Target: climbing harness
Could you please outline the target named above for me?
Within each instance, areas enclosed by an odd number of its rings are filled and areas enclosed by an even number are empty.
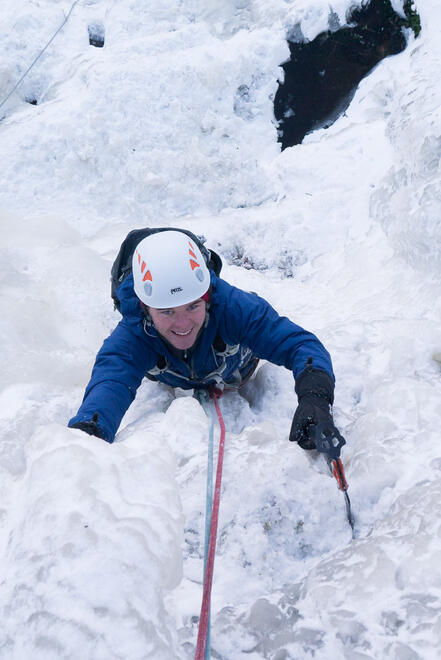
[[[16,84],[6,97],[0,104],[0,110],[10,97],[18,87],[34,66],[39,59],[44,53],[61,30],[67,22],[72,12],[79,0],[75,0],[71,7],[71,8],[64,20],[46,45],[37,56],[28,68],[24,73]]]
[[[189,376],[174,370],[169,359],[162,355],[158,355],[157,364],[146,371],[145,377],[153,381],[161,380],[160,376],[164,374],[171,376],[187,383],[194,387],[206,382],[214,382],[217,387],[221,387],[227,390],[236,390],[243,385],[250,379],[258,365],[259,359],[254,357],[250,349],[242,347],[238,344],[232,345],[227,344],[216,335],[211,350],[216,364],[216,368],[200,377],[195,373],[191,354],[187,359],[187,363],[190,370]],[[224,374],[228,367],[227,358],[239,354],[240,360],[234,372],[229,375],[227,384],[225,381]],[[144,316],[143,323],[144,332],[147,336],[155,338],[158,336],[150,319]],[[199,393],[205,390],[198,390]]]
[[[209,435],[209,440],[207,474],[207,493],[205,527],[204,579],[203,595],[200,614],[198,636],[195,655],[195,660],[209,660],[211,655],[210,646],[210,624],[211,618],[210,607],[217,531],[218,523],[221,487],[223,462],[225,442],[225,425],[218,401],[223,391],[213,386],[208,393],[204,390],[198,392],[198,397],[203,406],[206,413],[211,419]],[[217,414],[220,430],[220,434],[216,480],[213,494],[213,444],[215,413]],[[213,400],[215,411],[209,404],[209,397]]]

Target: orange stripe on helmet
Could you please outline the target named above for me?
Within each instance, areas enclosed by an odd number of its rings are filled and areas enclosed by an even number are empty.
[[[192,259],[190,259],[190,263],[192,270],[195,270],[195,268],[199,268],[200,266],[197,262]]]
[[[144,282],[148,280],[151,281],[152,281],[152,277],[150,271],[148,270],[145,274],[142,281]]]

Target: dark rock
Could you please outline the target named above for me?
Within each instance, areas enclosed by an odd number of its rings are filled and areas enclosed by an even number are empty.
[[[385,57],[396,54],[405,49],[407,43],[405,28],[413,27],[409,12],[405,20],[392,9],[390,0],[373,0],[353,9],[348,12],[346,25],[339,29],[335,14],[330,13],[330,30],[322,33],[310,42],[301,39],[288,41],[291,57],[282,66],[285,73],[284,82],[279,85],[274,102],[275,117],[278,121],[279,140],[282,144],[282,149],[301,143],[306,134],[320,128],[328,128],[346,110],[354,95],[360,81]],[[415,12],[413,12],[413,22],[415,25]]]
[[[100,22],[94,22],[89,24],[88,28],[89,40],[89,44],[96,47],[101,48],[104,46],[105,40],[105,32],[104,25]]]

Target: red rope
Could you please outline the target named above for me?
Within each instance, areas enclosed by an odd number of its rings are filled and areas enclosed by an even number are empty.
[[[203,596],[200,615],[198,635],[195,657],[195,660],[204,660],[207,638],[208,627],[210,615],[210,605],[214,566],[215,552],[218,523],[220,499],[225,439],[225,426],[218,400],[221,395],[218,390],[214,390],[209,393],[215,406],[219,422],[220,430],[220,437],[216,478],[213,501],[213,507],[211,520],[209,545],[204,582]]]

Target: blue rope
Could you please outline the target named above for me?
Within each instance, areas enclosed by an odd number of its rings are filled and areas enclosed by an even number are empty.
[[[38,60],[44,53],[68,20],[75,6],[80,0],[75,0],[71,7],[71,8],[64,20],[55,33],[46,45],[37,56],[19,80],[14,87],[6,97],[0,104],[0,110],[21,83],[31,70]]]
[[[213,505],[213,475],[214,441],[214,434],[215,412],[210,404],[207,393],[203,392],[207,397],[206,399],[201,392],[198,397],[210,422],[208,444],[207,471],[206,494],[205,534],[204,551],[204,576],[205,576],[210,537],[211,520]],[[205,660],[210,660],[211,656],[211,646],[210,642],[211,634],[211,610],[210,613],[207,632],[207,637],[205,651]]]

